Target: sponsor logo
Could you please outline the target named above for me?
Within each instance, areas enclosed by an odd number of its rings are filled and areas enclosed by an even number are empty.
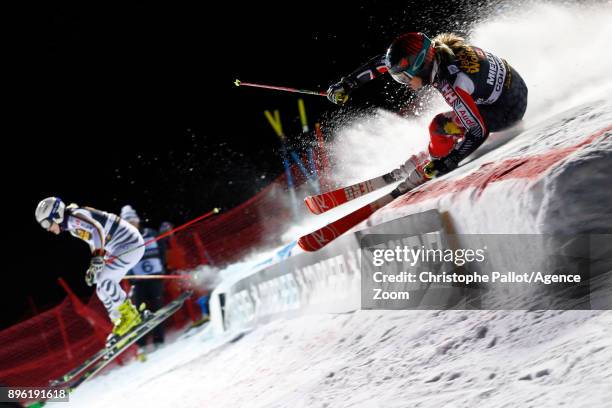
[[[477,124],[471,115],[463,104],[459,104],[459,106],[457,106],[457,111],[462,120],[463,123],[468,127],[472,127]]]
[[[499,75],[499,65],[497,60],[495,57],[488,53],[487,58],[489,64],[489,68],[487,76],[487,84],[493,86],[499,83],[500,76]],[[502,81],[503,84],[503,78]],[[497,90],[497,85],[496,88]]]
[[[505,67],[501,61],[495,56],[489,53],[486,53],[487,60],[489,64],[489,68],[486,83],[489,85],[494,87],[491,94],[485,103],[492,103],[496,101],[501,94],[504,82],[506,75],[506,71]]]
[[[331,194],[323,194],[323,195],[307,197],[306,200],[306,204],[313,212],[317,213],[321,213],[326,211],[327,209],[332,208],[338,205],[338,201],[333,193]]]
[[[76,232],[76,233],[79,238],[87,241],[91,239],[91,233],[85,230],[81,229],[78,229],[74,231]]]
[[[446,82],[445,82],[441,88],[440,90],[444,98],[449,105],[453,106],[453,105],[458,98],[455,92],[451,86]]]
[[[359,183],[355,185],[348,187],[344,189],[347,199],[347,200],[351,200],[373,191],[372,184],[368,180],[367,182]]]
[[[449,73],[452,75],[454,75],[458,73],[459,71],[458,67],[455,65],[449,65],[448,68]]]
[[[457,113],[460,120],[465,128],[467,128],[478,138],[482,137],[482,128],[473,114],[462,101],[455,104],[454,109]]]
[[[312,233],[308,237],[308,242],[307,243],[310,248],[317,249],[322,247],[340,235],[334,228],[330,226],[325,227]]]
[[[465,72],[470,74],[474,74],[480,72],[480,60],[477,54],[473,48],[469,46],[465,46],[455,55],[459,61],[460,68]]]

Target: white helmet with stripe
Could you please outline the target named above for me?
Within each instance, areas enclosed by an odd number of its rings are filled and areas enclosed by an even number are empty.
[[[51,226],[52,222],[60,224],[64,219],[65,205],[60,198],[54,197],[49,197],[39,202],[39,203],[35,211],[35,215],[36,219],[43,228],[47,229]]]

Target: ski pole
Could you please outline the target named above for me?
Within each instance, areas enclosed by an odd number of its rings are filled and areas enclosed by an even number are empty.
[[[152,279],[173,280],[185,280],[192,279],[192,275],[128,275],[121,278],[124,280],[147,280]]]
[[[150,244],[174,233],[186,228],[191,225],[202,220],[220,212],[220,208],[212,208],[214,209],[180,226],[175,228],[147,241],[140,245],[130,249],[118,255],[112,257],[105,261],[106,264],[110,264],[116,259],[133,251],[141,247],[146,246]]]
[[[327,96],[327,93],[322,91],[315,91],[286,87],[267,85],[251,83],[247,82],[243,82],[237,79],[236,79],[234,83],[237,87],[241,86],[245,86],[261,88],[288,92],[305,94],[321,96]]]

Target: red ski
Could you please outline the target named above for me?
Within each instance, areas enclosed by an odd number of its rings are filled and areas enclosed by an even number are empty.
[[[329,224],[324,227],[306,235],[301,237],[298,241],[299,246],[304,250],[309,252],[316,251],[320,249],[350,229],[366,219],[377,210],[392,201],[401,194],[395,189],[390,193],[370,203]]]
[[[309,210],[314,214],[320,214],[338,206],[381,188],[397,180],[392,177],[391,172],[380,176],[342,188],[312,196],[306,197],[304,201]]]

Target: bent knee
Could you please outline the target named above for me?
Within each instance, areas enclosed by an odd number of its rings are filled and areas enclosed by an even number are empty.
[[[460,122],[454,112],[444,112],[435,116],[429,126],[430,139],[429,152],[432,157],[439,158],[448,155],[452,150],[455,145],[455,143],[465,135],[465,129]]]

